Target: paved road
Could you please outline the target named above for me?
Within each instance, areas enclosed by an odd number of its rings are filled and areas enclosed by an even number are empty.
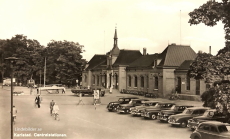
[[[36,89],[31,95],[29,89],[21,87],[18,87],[14,90],[20,91],[24,91],[24,95],[14,96],[14,104],[18,108],[17,120],[14,126],[14,133],[26,133],[32,135],[26,139],[35,138],[33,134],[44,134],[49,133],[66,135],[68,137],[62,137],[69,139],[138,139],[142,138],[143,139],[157,138],[162,139],[188,139],[191,132],[187,129],[178,128],[172,127],[168,124],[164,123],[160,123],[157,121],[149,120],[145,120],[139,117],[133,117],[129,115],[119,114],[107,111],[106,106],[109,102],[118,99],[119,96],[124,96],[124,94],[120,94],[115,91],[111,94],[106,93],[105,97],[101,97],[102,104],[97,106],[96,108],[92,105],[93,99],[92,97],[83,97],[84,104],[78,105],[79,97],[74,96],[67,88],[66,94],[47,94],[47,92],[43,92],[42,96],[43,100],[40,108],[34,107],[34,101],[36,94]],[[6,139],[10,138],[10,99],[10,88],[4,87],[5,88],[0,90],[0,105],[1,115],[0,122],[1,126],[0,135],[1,139]],[[50,116],[49,109],[49,102],[53,99],[59,104],[61,121],[55,121],[53,117]],[[201,106],[201,102],[179,100],[177,103],[182,104],[188,103],[197,106]],[[32,129],[37,131],[17,131],[23,128]],[[23,139],[26,137],[13,137],[19,139]],[[41,139],[48,139],[51,137],[41,137]],[[157,99],[164,101],[163,99]]]

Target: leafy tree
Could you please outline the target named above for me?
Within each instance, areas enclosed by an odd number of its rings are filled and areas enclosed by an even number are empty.
[[[195,25],[201,23],[203,23],[208,26],[212,26],[216,25],[218,21],[222,21],[224,25],[225,35],[225,48],[221,49],[216,56],[209,56],[206,54],[198,54],[198,56],[191,66],[189,71],[189,75],[197,79],[204,79],[208,83],[214,83],[215,81],[219,81],[224,79],[224,77],[228,77],[230,74],[230,0],[222,0],[222,2],[217,2],[214,0],[209,1],[193,11],[189,13],[190,19],[189,21],[190,25]],[[230,83],[224,83],[220,82],[218,85],[218,83],[212,88],[201,96],[203,102],[204,100],[204,105],[209,105],[213,106],[212,101],[213,100],[216,108],[218,111],[225,114],[229,112],[230,108],[230,91],[229,93],[230,87]]]
[[[196,25],[200,23],[203,23],[208,26],[215,26],[220,20],[224,25],[225,34],[226,46],[229,51],[230,49],[230,1],[228,0],[222,0],[222,2],[217,2],[214,0],[209,0],[209,1],[193,11],[189,13],[190,19],[189,21],[190,25]]]
[[[22,35],[15,35],[15,37],[13,37],[10,39],[5,40],[5,42],[2,48],[2,50],[4,53],[2,59],[4,59],[8,57],[16,57],[20,59],[16,61],[15,70],[15,77],[17,78],[18,82],[22,82],[22,83],[26,84],[27,80],[33,78],[33,75],[36,75],[36,73],[39,69],[40,66],[41,68],[41,61],[37,60],[40,59],[42,50],[43,48],[37,40],[35,40],[27,39],[27,37]],[[10,76],[9,70],[9,67],[7,67],[6,72],[6,76]],[[5,62],[3,63],[7,65],[10,65]]]
[[[76,79],[80,80],[81,79],[81,75],[82,69],[86,62],[82,57],[81,53],[83,53],[83,47],[85,46],[78,44],[80,43],[65,41],[56,41],[52,40],[48,45],[48,46],[44,51],[47,63],[46,64],[46,72],[47,82],[50,83],[56,83],[67,84],[68,86],[74,84],[72,83],[76,83]]]

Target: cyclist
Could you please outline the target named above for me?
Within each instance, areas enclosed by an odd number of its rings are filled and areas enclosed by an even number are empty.
[[[13,106],[13,122],[15,125],[16,117],[17,110],[15,106]]]

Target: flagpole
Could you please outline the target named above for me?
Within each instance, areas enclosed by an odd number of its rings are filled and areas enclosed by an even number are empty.
[[[45,56],[45,60],[44,73],[44,86],[45,88],[45,84],[46,74],[46,58]]]

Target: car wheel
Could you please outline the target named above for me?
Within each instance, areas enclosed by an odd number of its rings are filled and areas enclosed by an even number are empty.
[[[193,136],[195,137],[192,139],[201,139],[197,136]]]
[[[187,122],[186,121],[182,121],[180,124],[182,128],[183,126],[183,128],[187,127]]]
[[[112,112],[112,110],[107,110],[110,112]]]
[[[154,114],[150,116],[152,117],[151,118],[154,120],[156,119],[156,115]]]

